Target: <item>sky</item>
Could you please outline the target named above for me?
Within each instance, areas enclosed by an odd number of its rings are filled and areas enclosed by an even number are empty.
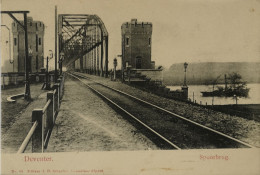
[[[175,63],[194,62],[260,62],[260,0],[130,0],[48,0],[1,0],[1,10],[29,10],[30,12],[28,16],[32,16],[34,20],[43,21],[46,27],[45,32],[45,56],[51,48],[54,52],[54,20],[55,4],[58,9],[58,14],[96,14],[102,19],[109,33],[109,57],[110,67],[112,67],[112,60],[117,55],[121,55],[121,24],[135,18],[140,21],[153,23],[152,44],[152,59],[157,66],[161,65],[167,68]],[[2,23],[8,23],[7,15],[2,15]],[[53,68],[53,59],[51,65]]]

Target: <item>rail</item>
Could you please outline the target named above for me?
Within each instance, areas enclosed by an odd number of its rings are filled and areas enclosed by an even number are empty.
[[[55,124],[56,119],[60,105],[64,92],[64,76],[61,76],[58,80],[58,82],[54,84],[53,89],[52,91],[47,92],[47,101],[43,108],[39,109],[34,109],[32,112],[32,126],[20,147],[17,153],[24,153],[31,139],[32,143],[32,152],[42,152],[46,149],[48,144],[48,140],[52,131],[52,129]]]

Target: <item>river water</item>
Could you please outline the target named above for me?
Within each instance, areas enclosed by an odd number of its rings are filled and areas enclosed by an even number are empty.
[[[201,102],[204,106],[207,102],[208,105],[212,105],[212,101],[214,105],[215,105],[236,104],[236,99],[235,101],[234,97],[203,97],[201,93],[201,91],[212,91],[213,89],[212,85],[189,85],[189,90],[188,88],[189,95],[188,95],[191,100],[191,101],[196,100],[197,104]],[[260,84],[247,84],[247,87],[250,88],[249,95],[247,98],[241,97],[240,96],[237,100],[237,104],[256,104],[260,104]],[[181,86],[167,86],[172,90],[181,89]],[[225,86],[223,85],[222,85],[223,87]]]

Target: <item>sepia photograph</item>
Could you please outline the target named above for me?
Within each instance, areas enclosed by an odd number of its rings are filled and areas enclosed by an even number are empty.
[[[42,174],[55,175],[59,174],[78,175],[146,175],[202,174],[255,175],[260,174],[260,19],[260,0],[83,0],[1,0],[1,158],[1,175],[21,174],[38,175]]]

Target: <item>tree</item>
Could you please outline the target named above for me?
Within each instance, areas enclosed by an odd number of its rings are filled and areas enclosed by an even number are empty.
[[[242,80],[242,76],[239,74],[235,72],[232,73],[228,75],[228,80],[229,84],[228,91],[230,95],[244,96],[247,97],[248,95],[249,89],[247,87],[247,82]]]
[[[246,82],[244,81],[242,81],[242,76],[239,74],[235,72],[232,73],[228,75],[229,84],[229,88],[233,89],[232,90],[240,88],[245,88],[246,86]]]

